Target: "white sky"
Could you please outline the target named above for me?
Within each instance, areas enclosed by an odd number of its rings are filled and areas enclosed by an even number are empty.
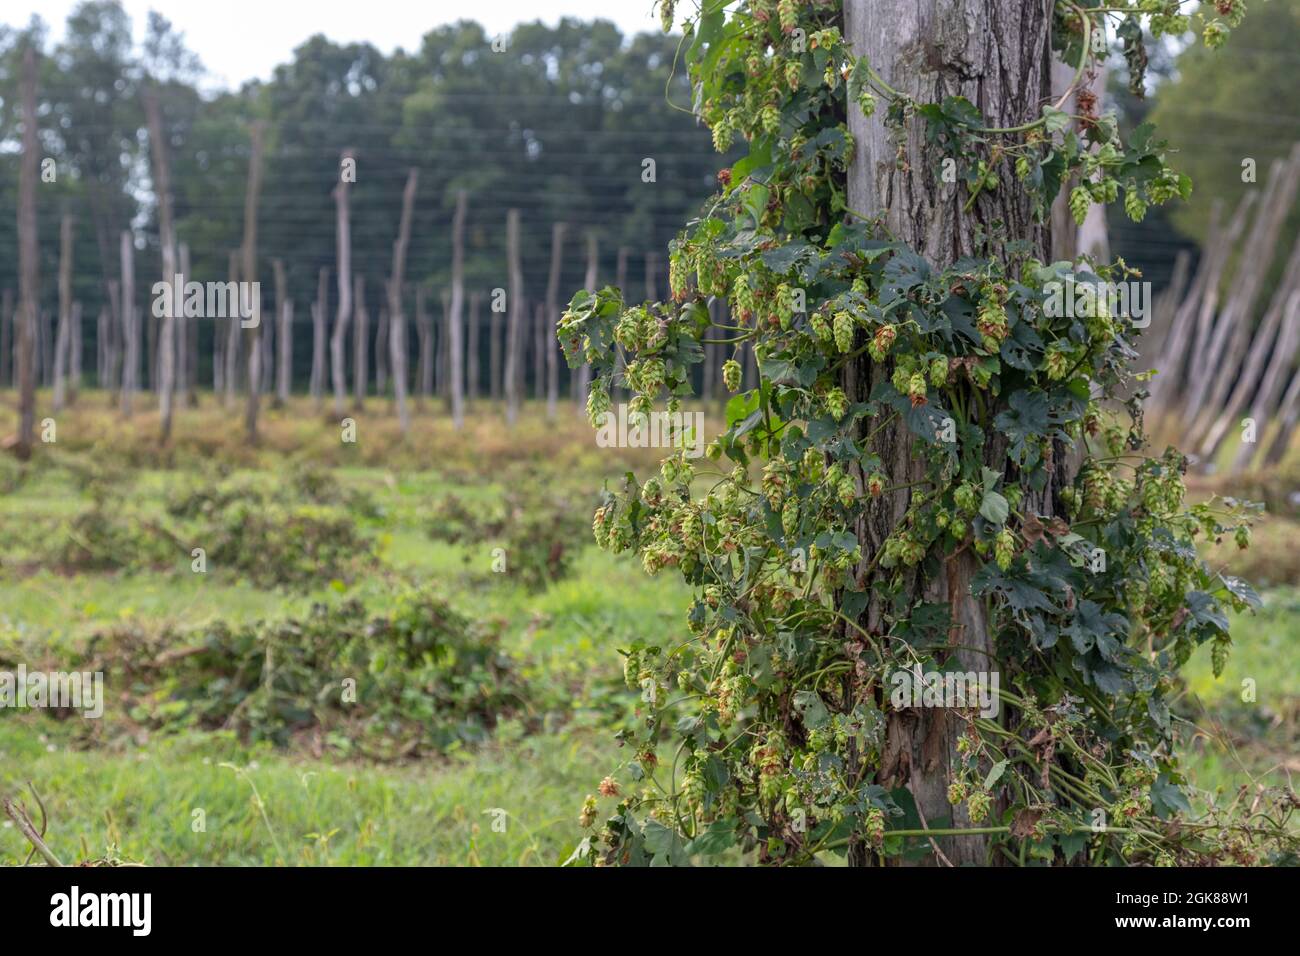
[[[338,42],[369,42],[386,54],[399,46],[409,51],[417,50],[421,37],[433,27],[463,19],[478,20],[490,34],[509,31],[515,24],[539,20],[552,24],[565,15],[587,20],[598,18],[612,20],[625,35],[659,28],[652,0],[482,0],[476,4],[456,0],[122,0],[131,18],[137,42],[141,41],[149,9],[156,9],[184,33],[187,46],[198,54],[214,86],[234,87],[251,78],[269,79],[273,67],[288,60],[293,49],[316,32]],[[51,40],[62,39],[64,21],[78,0],[6,0],[3,21],[11,26],[22,26],[37,12],[49,27]]]

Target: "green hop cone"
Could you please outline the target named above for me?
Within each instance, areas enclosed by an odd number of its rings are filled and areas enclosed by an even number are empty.
[[[930,384],[936,388],[941,388],[946,384],[949,370],[947,357],[940,357],[933,360],[929,367]]]
[[[838,350],[842,353],[851,351],[854,334],[854,326],[852,317],[846,310],[835,313],[833,321],[833,330],[835,342]]]
[[[1004,527],[997,536],[994,547],[995,559],[998,566],[1004,572],[1009,569],[1014,558],[1016,544],[1014,534],[1008,529]]]
[[[848,404],[847,397],[842,389],[835,387],[828,392],[825,399],[825,404],[827,409],[833,418],[837,421],[842,419],[847,410]]]
[[[1079,185],[1070,190],[1069,207],[1076,225],[1082,225],[1092,203],[1091,194],[1085,186]]]
[[[832,330],[823,313],[819,312],[814,312],[810,318],[810,325],[815,335],[822,341],[830,341],[832,337]]]
[[[722,375],[724,384],[730,392],[734,392],[738,391],[741,385],[742,370],[739,362],[733,359],[726,360],[722,367]]]
[[[671,33],[674,23],[674,12],[675,0],[661,0],[659,7],[659,14],[661,27],[664,33]]]
[[[1135,187],[1126,188],[1124,204],[1124,211],[1132,222],[1140,222],[1144,219],[1148,205],[1141,197]]]

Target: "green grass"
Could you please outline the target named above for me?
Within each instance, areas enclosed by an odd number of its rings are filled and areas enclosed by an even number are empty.
[[[370,609],[383,609],[400,583],[421,585],[445,596],[462,615],[504,621],[502,644],[527,682],[568,703],[528,735],[516,720],[502,721],[488,744],[399,764],[324,757],[303,742],[282,750],[243,744],[228,733],[107,726],[89,742],[78,721],[0,710],[0,793],[12,796],[34,783],[49,813],[49,844],[65,862],[97,858],[113,846],[122,857],[152,864],[551,865],[567,856],[581,835],[576,817],[584,797],[629,757],[613,738],[636,701],[621,685],[621,649],[638,639],[664,644],[684,640],[688,589],[670,572],[649,579],[631,557],[614,558],[588,545],[576,549],[569,575],[536,592],[491,571],[491,542],[446,544],[427,535],[436,501],[451,493],[472,507],[489,505],[519,481],[542,481],[587,494],[636,463],[599,455],[581,427],[566,423],[553,434],[529,417],[514,438],[480,415],[460,437],[425,415],[409,445],[399,445],[390,421],[361,419],[362,433],[392,444],[393,453],[371,447],[338,451],[320,417],[303,411],[267,416],[265,447],[250,453],[216,408],[186,413],[177,430],[191,442],[169,457],[151,444],[147,413],[120,427],[96,402],[82,424],[60,422],[60,450],[35,463],[25,479],[0,496],[0,630],[37,638],[53,650],[125,621],[182,632],[219,619],[236,624],[303,615],[313,602],[359,597]],[[173,490],[220,465],[238,478],[273,484],[287,480],[290,461],[322,462],[345,488],[368,495],[375,513],[358,516],[358,527],[376,548],[377,563],[349,582],[322,582],[306,591],[262,589],[224,568],[194,575],[182,554],[175,568],[70,574],[32,561],[91,500],[85,477],[111,458],[95,446],[111,429],[118,486],[133,513],[160,515]],[[1280,784],[1300,765],[1300,591],[1268,591],[1264,611],[1235,619],[1233,653],[1221,678],[1211,674],[1208,648],[1199,649],[1185,671],[1185,691],[1176,711],[1202,730],[1186,746],[1186,765],[1199,802],[1228,799],[1242,784]],[[7,821],[0,821],[0,863],[21,863],[29,848]],[[1255,680],[1256,702],[1240,700],[1244,679]]]

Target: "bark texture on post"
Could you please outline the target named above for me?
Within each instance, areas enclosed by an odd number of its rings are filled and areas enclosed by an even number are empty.
[[[480,373],[481,369],[480,354],[480,317],[482,296],[480,292],[470,293],[467,329],[467,380],[466,391],[468,400],[477,400],[480,396]]]
[[[344,356],[346,342],[345,336],[351,316],[352,290],[349,203],[348,205],[349,185],[347,177],[343,175],[333,191],[336,207],[336,246],[337,282],[339,301],[330,345],[335,416],[343,416],[346,391]],[[351,151],[344,151],[339,168],[344,169],[352,156]]]
[[[21,459],[30,456],[34,439],[35,411],[35,364],[33,352],[39,303],[38,255],[36,201],[38,150],[36,107],[37,66],[35,49],[29,44],[23,54],[21,93],[23,124],[22,151],[20,160],[19,195],[17,215],[19,250],[19,289],[20,299],[17,334],[17,376],[19,392],[19,427],[16,450]]]
[[[66,382],[70,349],[72,300],[71,293],[73,258],[73,220],[70,214],[64,213],[61,219],[60,231],[59,294],[58,324],[55,343],[53,395],[52,409],[57,413],[64,408],[66,397]]]
[[[523,365],[525,313],[523,279],[520,257],[519,238],[520,218],[518,209],[510,209],[507,215],[508,307],[508,324],[503,386],[506,406],[506,423],[512,427],[517,421],[523,389]]]
[[[278,351],[276,369],[276,388],[273,407],[281,408],[288,401],[292,363],[292,303],[287,300],[287,283],[282,260],[277,258],[272,261],[275,286],[275,314],[279,327],[277,338]]]
[[[559,363],[557,329],[559,317],[558,292],[561,273],[564,240],[568,224],[558,221],[552,227],[551,250],[545,305],[545,338],[540,340],[545,352],[546,389],[546,412],[548,420],[554,420],[558,401],[559,379]]]
[[[120,236],[121,288],[121,303],[120,310],[123,328],[124,360],[121,378],[121,413],[128,418],[133,414],[133,400],[138,381],[139,359],[139,314],[135,305],[134,262],[133,256],[134,250],[133,237],[129,230],[123,230]]]
[[[845,0],[846,33],[856,55],[866,57],[885,82],[923,102],[937,102],[950,95],[963,95],[979,108],[991,127],[1014,127],[1036,118],[1050,94],[1050,2],[1046,0]],[[964,210],[965,194],[933,174],[940,161],[916,120],[909,120],[901,149],[884,125],[884,108],[868,119],[854,103],[849,110],[856,151],[849,176],[849,207],[866,215],[880,215],[896,237],[939,266],[984,252],[976,247],[977,228],[990,229],[996,220],[1010,238],[1028,241],[1028,253],[1045,259],[1050,250],[1048,229],[1033,222],[1029,198],[1016,182],[1009,163],[1000,167],[998,189],[982,191],[970,210]],[[951,818],[953,827],[971,827],[964,807],[954,811],[945,798],[962,725],[941,708],[890,714],[884,763],[876,779],[887,787],[908,786],[924,820]],[[982,604],[970,595],[970,581],[977,565],[970,551],[945,561],[942,573],[928,580],[916,573],[911,582],[913,599],[949,603],[955,624],[953,642],[964,646],[952,653],[964,670],[987,671],[992,642]],[[905,425],[899,424],[862,438],[866,447],[880,455],[890,486],[903,486],[924,476],[924,463]],[[869,509],[856,530],[865,557],[875,554],[908,507],[909,490],[884,495]],[[844,386],[851,401],[862,401],[892,373],[892,362],[874,363],[865,355],[845,371]],[[988,841],[983,835],[937,839],[944,854],[954,865],[987,863]],[[1065,450],[1057,448],[1044,494],[1026,496],[1024,507],[1046,515],[1060,512],[1054,500],[1067,468]],[[882,633],[883,608],[873,598],[859,623],[871,633]],[[987,461],[1001,461],[1003,446],[998,436],[990,436]],[[852,846],[849,861],[862,866],[871,859],[866,847]]]
[[[402,299],[406,253],[409,241],[415,196],[418,185],[418,169],[410,168],[404,190],[402,209],[398,236],[394,243],[392,274],[388,283],[387,292],[390,329],[389,340],[391,369],[394,385],[394,393],[402,434],[407,435],[410,425],[410,415],[407,405],[407,347]]]
[[[369,315],[365,302],[365,283],[363,275],[359,274],[354,278],[354,310],[355,314],[354,337],[353,389],[354,395],[353,404],[355,411],[363,411],[368,384],[368,358]]]
[[[584,289],[593,293],[597,290],[599,262],[599,249],[596,235],[592,233],[587,236],[587,253]],[[584,360],[575,373],[575,392],[574,397],[580,411],[584,411],[591,384],[592,372],[590,363]],[[558,312],[555,320],[558,325]]]
[[[318,412],[322,410],[325,378],[326,350],[326,318],[328,303],[328,269],[323,267],[319,271],[317,297],[311,307],[313,326],[313,346],[309,390]]]
[[[449,379],[453,425],[456,430],[463,428],[465,395],[464,382],[464,350],[462,334],[462,314],[464,307],[464,228],[467,200],[467,194],[463,190],[458,193],[452,228],[453,240],[452,281],[448,314],[450,327],[448,341],[450,371]]]
[[[163,444],[169,441],[172,427],[173,393],[175,382],[175,333],[176,311],[173,306],[184,290],[173,290],[176,273],[176,251],[168,149],[164,139],[162,115],[156,91],[151,86],[143,93],[153,162],[154,185],[158,204],[159,232],[161,251],[162,277],[168,291],[158,342],[158,387],[160,418],[160,439]]]

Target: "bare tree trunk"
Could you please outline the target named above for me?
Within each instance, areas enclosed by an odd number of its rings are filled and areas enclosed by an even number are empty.
[[[223,377],[225,393],[224,400],[226,407],[233,408],[235,404],[239,385],[239,361],[241,350],[240,322],[238,316],[228,316],[225,320],[224,368]],[[241,278],[240,274],[239,255],[237,251],[230,251],[229,256],[229,280],[237,288]],[[243,297],[239,295],[238,299],[242,306]]]
[[[593,293],[596,291],[598,282],[599,256],[598,242],[595,233],[590,233],[587,238],[587,258],[584,288]],[[574,398],[580,410],[584,410],[590,388],[592,375],[591,364],[584,360],[575,373],[576,388]],[[553,323],[558,328],[559,313],[558,305]]]
[[[69,380],[67,386],[67,399],[69,406],[75,404],[77,399],[82,380],[82,351],[83,347],[82,332],[82,307],[80,301],[73,301],[71,315],[71,334],[69,358],[70,368]]]
[[[175,382],[175,349],[174,345],[176,314],[174,303],[183,297],[184,288],[173,289],[177,271],[169,155],[164,137],[162,117],[156,91],[152,86],[147,86],[143,96],[152,153],[154,185],[158,203],[159,230],[162,276],[167,296],[158,343],[158,371],[157,386],[160,414],[160,442],[165,445],[170,439],[173,413],[173,393]]]
[[[19,393],[19,428],[15,450],[21,459],[30,457],[34,441],[35,409],[35,374],[33,348],[39,303],[37,218],[36,213],[36,193],[38,154],[36,91],[37,73],[36,51],[29,40],[23,55],[21,93],[23,123],[22,150],[19,160],[20,171],[17,222],[19,253],[20,312],[17,333],[17,373]]]
[[[845,0],[846,33],[856,55],[865,56],[886,82],[922,103],[962,94],[980,106],[990,127],[1013,127],[1035,118],[1050,94],[1050,4],[1000,0],[966,0],[954,11],[942,0]],[[968,211],[956,185],[936,183],[932,172],[941,157],[915,119],[907,121],[897,140],[885,124],[885,110],[867,118],[855,103],[848,114],[856,149],[849,172],[849,208],[883,216],[887,230],[931,261],[943,265],[976,253],[976,234],[998,220],[1009,236],[1024,243],[1020,255],[1046,259],[1051,249],[1049,232],[1034,223],[1030,201],[1009,170],[1001,171],[998,189],[983,191]],[[877,769],[876,781],[888,788],[907,786],[924,820],[951,817],[953,828],[971,827],[965,808],[951,808],[945,795],[951,767],[960,759],[956,747],[961,730],[942,707],[890,713],[887,725],[886,757],[878,768],[845,768],[851,774]],[[856,530],[864,556],[874,556],[907,509],[912,483],[924,474],[924,461],[905,425],[899,423],[867,434],[868,426],[859,424],[861,447],[880,456],[889,486],[900,489],[873,501]],[[940,574],[915,577],[908,600],[949,603],[955,625],[961,628],[963,647],[952,652],[961,670],[986,670],[994,647],[982,603],[971,596],[970,581],[978,566],[969,551],[946,559]],[[841,382],[851,401],[862,401],[892,373],[892,361],[876,363],[864,354],[844,369]],[[1043,516],[1059,513],[1058,492],[1068,478],[1066,448],[1055,448],[1044,492],[1026,494],[1024,506]],[[983,834],[937,839],[946,857],[955,865],[987,863],[990,844]],[[879,633],[885,609],[881,598],[873,592],[859,623],[869,632]],[[850,847],[850,864],[870,863],[868,846],[856,838]],[[1002,462],[1002,439],[990,436],[985,461]],[[859,571],[869,592],[873,589],[868,557]],[[935,29],[942,23],[942,43],[935,42]]]
[[[552,229],[550,264],[546,292],[544,337],[540,340],[544,349],[546,372],[546,412],[548,421],[555,418],[558,401],[559,365],[557,329],[559,316],[558,293],[562,265],[563,247],[567,225],[563,222],[556,222]]]
[[[398,237],[394,243],[392,272],[388,285],[388,304],[390,319],[390,346],[391,366],[394,383],[394,399],[397,407],[402,435],[408,435],[410,427],[410,415],[407,405],[407,344],[405,330],[406,326],[402,300],[402,290],[405,274],[405,262],[409,241],[415,196],[418,185],[418,169],[410,168],[403,194],[403,201]]]
[[[489,394],[492,399],[499,400],[503,397],[503,384],[502,380],[505,314],[493,308],[490,313],[489,322]]]
[[[273,401],[273,408],[281,408],[288,402],[292,364],[292,304],[287,298],[287,283],[282,259],[277,258],[272,261],[275,286],[275,314],[279,326],[275,397]]]
[[[139,344],[140,331],[138,310],[135,303],[134,268],[133,255],[134,251],[133,238],[129,230],[123,230],[120,237],[121,280],[122,288],[120,309],[123,325],[124,359],[121,381],[121,411],[124,417],[130,418],[133,413],[133,400],[137,385],[140,358],[139,353]]]
[[[382,305],[379,311],[375,350],[376,386],[377,395],[382,396],[386,393],[388,384],[388,351],[389,319],[387,307]]]
[[[333,193],[336,205],[336,250],[339,300],[331,344],[331,356],[334,397],[334,412],[336,417],[344,414],[346,387],[344,358],[346,330],[351,317],[352,293],[349,203],[348,205],[349,183],[344,177],[335,187]],[[352,157],[351,151],[345,151],[342,156],[344,162]]]
[[[509,426],[514,426],[518,417],[523,387],[523,360],[525,328],[525,311],[523,277],[520,262],[519,231],[519,210],[510,208],[507,217],[508,304],[508,326],[503,385],[506,405],[506,421]]]
[[[630,304],[631,300],[630,291],[628,287],[628,270],[629,250],[625,247],[620,247],[617,254],[615,286]],[[614,346],[616,354],[612,381],[617,382],[622,380],[625,368],[625,356],[622,350]],[[610,394],[617,399],[623,394],[622,389],[617,386],[611,385]]]
[[[442,357],[446,342],[446,303],[443,301],[443,331],[436,344],[433,321],[426,308],[426,293],[423,285],[417,285],[415,292],[415,323],[417,339],[417,363],[415,387],[420,405],[437,393],[442,393],[445,380]]]
[[[441,319],[436,336],[435,348],[432,318],[425,320],[417,313],[417,325],[423,328],[427,327],[429,331],[428,337],[420,338],[420,391],[422,396],[426,394],[423,383],[425,374],[432,375],[432,393],[444,399],[450,411],[449,375],[450,291],[444,288],[440,294]],[[427,346],[430,350],[430,358],[426,362],[423,351]]]
[[[317,297],[311,308],[313,324],[313,342],[312,363],[309,389],[317,412],[322,410],[325,376],[326,330],[326,323],[328,288],[328,270],[322,267],[319,272]]]
[[[182,396],[189,407],[196,405],[195,383],[197,375],[196,325],[182,308],[176,318],[176,334],[175,351],[177,368],[175,386],[175,395]],[[190,257],[188,244],[181,241],[178,245],[179,255],[179,267],[182,281],[189,281]]]
[[[13,383],[11,377],[13,346],[12,332],[14,324],[14,301],[12,288],[6,286],[0,299],[0,387],[5,387]]]
[[[366,393],[368,386],[368,373],[369,317],[365,302],[365,283],[363,275],[359,274],[354,279],[355,320],[354,337],[354,409],[359,412],[364,410]]]
[[[464,223],[466,214],[467,194],[462,190],[458,192],[452,228],[453,249],[451,294],[448,312],[450,331],[448,339],[450,370],[450,384],[453,426],[457,431],[464,425],[464,349],[462,337],[462,315],[464,307],[464,281],[463,277],[464,243]]]
[[[258,420],[260,404],[260,393],[263,387],[263,350],[261,342],[262,330],[261,326],[262,306],[257,257],[258,225],[257,221],[261,187],[265,124],[257,119],[250,126],[250,154],[245,198],[241,277],[245,285],[252,308],[249,327],[245,330],[248,356],[248,372],[245,426],[246,441],[250,446],[258,443]]]
[[[480,318],[482,294],[474,291],[469,298],[468,330],[467,341],[467,397],[472,401],[480,398],[480,374],[481,370],[480,351]]]
[[[71,214],[64,213],[61,219],[60,233],[59,293],[58,325],[55,344],[53,395],[53,409],[55,413],[61,412],[65,405],[67,366],[70,352],[72,295],[73,221]]]
[[[106,339],[106,377],[104,387],[108,393],[110,409],[116,404],[121,370],[121,359],[124,346],[119,334],[125,325],[121,315],[121,285],[118,279],[111,279],[106,282],[108,290],[108,305],[110,313]]]

